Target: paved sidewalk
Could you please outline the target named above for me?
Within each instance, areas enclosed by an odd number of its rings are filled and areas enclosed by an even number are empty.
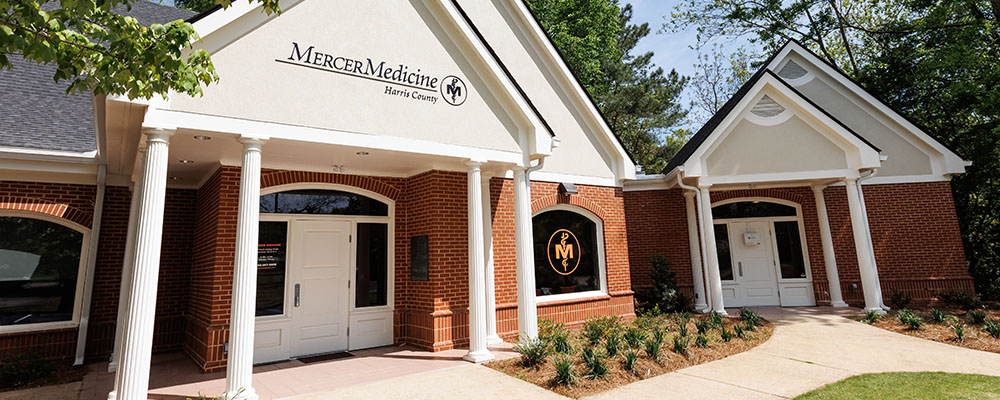
[[[759,312],[776,326],[772,338],[754,349],[725,359],[680,370],[625,386],[586,399],[605,399],[771,399],[790,398],[853,375],[878,372],[911,371],[937,371],[980,374],[1000,376],[1000,354],[977,351],[894,333],[853,321],[843,316],[860,314],[857,310],[822,308],[760,308]]]

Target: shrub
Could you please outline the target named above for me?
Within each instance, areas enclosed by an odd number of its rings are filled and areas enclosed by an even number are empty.
[[[676,274],[670,270],[670,264],[664,256],[657,254],[650,257],[650,273],[653,283],[653,287],[635,289],[635,297],[640,309],[651,309],[658,306],[659,310],[666,312],[672,312],[691,309],[690,300],[677,289]]]
[[[720,330],[720,339],[724,342],[728,342],[733,338],[733,334],[732,332],[728,330],[723,326]]]
[[[604,337],[612,334],[617,333],[621,330],[621,325],[617,316],[609,316],[605,317],[600,317],[587,320],[584,324],[582,334],[591,346],[599,344]]]
[[[650,338],[644,342],[644,349],[646,353],[651,359],[655,361],[659,361],[660,353],[662,342],[657,340],[654,338]]]
[[[541,320],[539,326],[539,339],[549,348],[551,352],[565,354],[571,352],[571,346],[569,340],[569,334],[562,323],[554,323],[549,320]]]
[[[1000,322],[995,320],[985,321],[983,329],[993,337],[993,338],[1000,339]]]
[[[712,311],[709,317],[712,325],[718,328],[724,328],[724,320],[722,314],[718,312],[714,311]]]
[[[603,355],[595,351],[589,347],[585,347],[583,350],[582,356],[585,366],[587,367],[588,373],[586,377],[591,380],[604,377],[608,371],[607,365],[605,364]]]
[[[945,313],[942,311],[938,309],[935,308],[930,311],[930,318],[932,322],[937,323],[939,324],[944,322],[946,317]]]
[[[921,328],[924,322],[922,318],[918,315],[907,309],[902,309],[897,316],[897,318],[901,324],[908,326],[909,329],[916,330]]]
[[[749,322],[748,327],[753,327],[757,326],[762,319],[761,316],[751,309],[747,308],[741,308],[739,312],[742,321],[746,323]]]
[[[905,309],[910,303],[913,297],[907,292],[893,291],[890,295],[890,301],[895,309]]]
[[[539,339],[522,339],[519,343],[513,346],[514,351],[522,355],[522,364],[527,367],[532,367],[537,366],[545,362],[545,360],[549,353],[549,349],[543,341]]]
[[[866,311],[865,317],[863,321],[869,324],[872,324],[882,318],[881,314],[875,310],[868,310],[870,311]]]
[[[963,342],[964,338],[966,325],[959,321],[955,321],[951,326],[958,342]]]
[[[696,321],[695,325],[698,333],[700,334],[704,334],[711,328],[711,324],[710,321],[706,320],[698,320],[700,321]]]
[[[736,337],[741,338],[741,339],[746,337],[746,335],[745,330],[744,330],[742,325],[734,325],[734,330]]]
[[[626,351],[623,356],[624,360],[623,366],[626,370],[630,371],[634,370],[635,363],[638,358],[638,353],[633,350]]]
[[[621,336],[615,333],[608,336],[605,341],[605,348],[606,354],[610,357],[614,357],[618,352],[621,347]]]
[[[972,323],[976,325],[982,325],[985,321],[988,314],[984,311],[980,310],[976,310],[968,313],[968,317],[969,316]]]
[[[633,327],[627,330],[624,336],[625,340],[629,347],[634,349],[639,348],[646,337],[646,334],[641,330]]]
[[[33,352],[32,353],[12,354],[0,357],[0,388],[15,388],[27,385],[33,381],[50,376],[56,369],[56,364],[52,361],[45,359],[41,353]]]
[[[705,348],[708,346],[708,342],[709,342],[707,337],[701,334],[699,334],[698,336],[697,334],[695,341],[695,345],[700,348]]]
[[[556,373],[552,380],[553,384],[558,385],[570,385],[576,382],[577,377],[573,370],[574,364],[570,357],[561,357],[554,360],[554,364]]]
[[[678,354],[685,355],[688,353],[689,339],[686,337],[682,337],[678,336],[673,338],[673,351]]]
[[[979,307],[983,304],[976,298],[965,292],[959,291],[952,291],[938,294],[938,299],[947,304],[966,310],[971,310]]]

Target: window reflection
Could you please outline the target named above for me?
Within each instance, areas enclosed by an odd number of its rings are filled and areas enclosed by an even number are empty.
[[[38,219],[14,217],[0,217],[0,325],[15,325],[72,320],[76,297],[77,279],[79,273],[83,234],[65,226]]]
[[[555,294],[600,290],[599,273],[598,246],[603,246],[597,239],[597,226],[594,221],[578,213],[564,210],[554,210],[538,214],[533,219],[534,257],[535,261],[536,294],[541,296]]]
[[[260,213],[298,214],[320,214],[353,215],[388,216],[388,205],[377,200],[361,195],[348,192],[332,190],[295,190],[262,195],[260,199]]]
[[[802,248],[801,238],[797,221],[776,221],[774,224],[782,279],[786,279],[807,278],[806,271]]]
[[[732,259],[728,227],[726,224],[716,224],[715,228],[716,244],[719,263],[720,279],[723,280],[734,280],[733,272]]]
[[[356,277],[357,285],[355,293],[355,307],[359,308],[364,307],[383,306],[387,305],[388,274],[387,253],[388,247],[387,224],[379,223],[357,223],[358,234],[357,253],[357,268]]]
[[[261,221],[259,226],[257,277],[256,316],[280,315],[284,313],[286,264],[287,244],[287,222],[281,221]]]
[[[757,202],[751,201],[744,201],[715,206],[712,209],[713,219],[753,218],[764,217],[791,216],[796,216],[796,210],[794,207],[775,203],[761,201]]]

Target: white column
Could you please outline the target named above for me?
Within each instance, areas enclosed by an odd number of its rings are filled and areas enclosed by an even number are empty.
[[[830,294],[831,304],[834,307],[847,307],[848,305],[843,301],[835,253],[825,200],[823,192],[824,186],[812,186],[815,199],[824,259]]]
[[[888,311],[890,308],[885,304],[878,270],[877,261],[874,252],[874,246],[870,226],[863,186],[863,185],[860,179],[857,185],[858,194],[860,201],[865,228],[866,236],[869,246],[872,250],[871,257],[873,268],[879,287],[877,292],[879,304],[883,309]]]
[[[140,170],[137,175],[132,191],[129,219],[126,235],[125,251],[122,266],[122,274],[120,284],[119,302],[115,330],[115,339],[108,369],[109,374],[116,372],[121,353],[122,337],[124,327],[127,316],[128,303],[131,292],[131,283],[134,266],[133,261],[135,246],[139,207],[141,203],[142,186],[143,182],[142,171]],[[118,380],[122,376],[116,373],[116,384],[108,395],[108,400],[114,400],[118,397],[114,388],[118,386]],[[137,154],[138,163],[144,165],[145,149],[141,148]]]
[[[119,400],[139,400],[147,397],[155,313],[167,175],[169,138],[173,132],[159,129],[145,131],[147,147],[146,156],[143,163],[143,176],[141,190],[135,241],[135,249],[132,259],[133,271],[130,284],[131,290],[126,311],[128,317],[124,320],[122,340],[116,375],[115,391]]]
[[[872,249],[867,239],[866,226],[858,192],[856,179],[846,179],[845,181],[852,228],[865,301],[865,311],[876,311],[884,313],[880,305],[878,293],[879,285],[872,261]]]
[[[708,287],[711,294],[712,303],[711,307],[713,311],[721,313],[726,313],[724,304],[716,241],[709,186],[700,186],[702,201],[702,213],[706,242],[705,243],[708,267]]]
[[[256,303],[257,257],[259,217],[261,155],[261,147],[265,140],[256,138],[242,137],[243,151],[238,208],[234,270],[233,280],[229,346],[227,365],[226,398],[255,400],[259,397],[252,386],[252,375]]]
[[[538,338],[537,311],[536,306],[534,257],[532,231],[532,221],[530,199],[530,182],[525,167],[514,167],[514,177],[515,238],[516,246],[519,340],[533,340]]]
[[[495,359],[487,348],[486,337],[487,333],[486,322],[486,274],[484,240],[484,221],[481,168],[481,162],[473,160],[466,163],[468,167],[467,182],[469,283],[469,352],[462,358],[477,363],[485,362]]]
[[[684,195],[686,202],[690,257],[692,270],[695,300],[695,309],[704,312],[708,311],[709,307],[706,301],[706,292],[705,290],[701,256],[701,247],[699,237],[699,232],[695,202],[696,192],[692,191],[684,191]]]
[[[483,227],[485,266],[485,290],[486,298],[485,303],[486,325],[486,344],[490,345],[502,343],[502,339],[498,336],[496,320],[495,277],[493,251],[492,214],[490,186],[490,177],[484,175],[481,181],[482,189]]]

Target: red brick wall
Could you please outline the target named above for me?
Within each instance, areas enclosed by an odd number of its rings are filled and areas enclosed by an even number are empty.
[[[128,187],[106,186],[96,263],[86,350],[86,361],[107,360],[113,347],[121,274],[131,195]],[[186,291],[189,260],[191,215],[194,191],[168,189],[164,231],[154,345],[154,352],[179,349],[184,326],[183,315],[187,307]],[[52,205],[38,211],[72,220],[90,228],[96,187],[87,185],[0,181],[0,197],[17,198],[20,203],[47,204]],[[16,350],[32,352],[39,350],[55,359],[70,360],[75,354],[77,328],[52,331],[0,335],[0,353]],[[0,204],[0,209],[25,209],[21,207],[11,207],[9,202],[7,206]]]
[[[891,292],[898,291],[910,293],[915,302],[930,302],[939,292],[957,290],[972,293],[972,282],[965,262],[960,233],[949,184],[945,182],[881,185],[865,185],[865,197],[883,292],[888,303]],[[634,283],[648,285],[648,256],[656,253],[666,255],[678,276],[678,284],[683,289],[691,288],[691,282],[684,198],[679,189],[666,190],[626,192],[626,214],[628,221]],[[829,294],[814,198],[811,188],[805,187],[792,188],[722,191],[711,193],[713,202],[742,197],[759,197],[783,199],[801,205],[812,276],[818,304],[829,304]],[[863,306],[863,298],[845,187],[835,186],[826,188],[824,192],[844,300],[853,306]],[[928,244],[927,233],[933,233],[934,238]]]

